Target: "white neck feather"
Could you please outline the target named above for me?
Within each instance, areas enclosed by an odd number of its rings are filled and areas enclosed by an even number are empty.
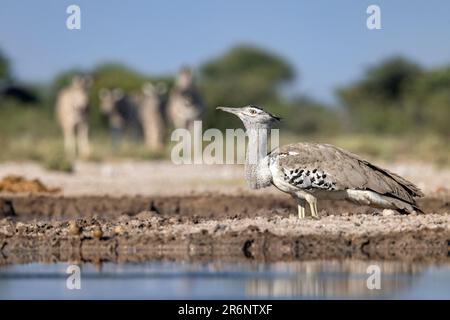
[[[245,174],[246,180],[250,188],[257,189],[269,186],[272,181],[272,176],[269,167],[269,161],[267,156],[268,152],[268,139],[270,127],[269,128],[265,127],[260,128],[256,127],[247,128],[248,142],[245,167]]]

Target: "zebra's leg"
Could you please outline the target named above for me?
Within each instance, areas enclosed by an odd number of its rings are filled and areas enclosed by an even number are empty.
[[[65,151],[67,157],[72,158],[76,156],[76,152],[75,133],[75,127],[73,126],[67,126],[63,128],[64,141],[64,145]]]
[[[122,134],[122,132],[121,128],[112,126],[110,129],[111,139],[112,146],[112,150],[115,152],[119,150],[120,146],[120,142]]]
[[[89,132],[89,128],[87,123],[84,123],[79,125],[77,135],[78,149],[83,157],[88,157],[90,153]]]
[[[160,113],[159,112],[154,114],[153,120],[153,124],[154,125],[150,126],[149,131],[151,131],[151,137],[150,137],[152,142],[151,144],[154,150],[158,151],[164,148],[164,125],[163,120]]]

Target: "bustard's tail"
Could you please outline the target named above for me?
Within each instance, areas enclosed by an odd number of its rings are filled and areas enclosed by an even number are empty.
[[[367,188],[376,192],[390,202],[398,210],[405,213],[419,212],[423,213],[423,211],[417,206],[415,198],[424,196],[423,192],[413,183],[397,174],[373,164],[366,160],[356,155],[344,150],[340,149],[341,150],[348,155],[356,159],[361,163],[370,168],[372,176],[374,180],[369,182],[370,186]]]
[[[424,196],[423,192],[414,184],[402,177],[388,170],[379,167],[367,162],[368,165],[394,180],[397,185],[391,183],[392,190],[389,194],[384,196],[385,198],[389,200],[396,209],[402,213],[409,214],[415,212],[424,213],[417,204],[415,198]],[[405,192],[409,195],[405,197]]]
[[[391,203],[394,208],[401,213],[406,214],[410,214],[415,212],[420,213],[424,213],[418,206],[415,202],[407,202],[403,200],[389,196],[383,196],[384,199],[390,203]]]

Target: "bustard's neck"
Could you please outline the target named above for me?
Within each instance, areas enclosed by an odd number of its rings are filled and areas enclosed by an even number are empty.
[[[268,153],[268,140],[270,132],[270,126],[252,126],[247,128],[248,143],[246,156],[245,171],[246,181],[250,188],[257,189],[270,185],[272,178],[270,173],[267,155]]]

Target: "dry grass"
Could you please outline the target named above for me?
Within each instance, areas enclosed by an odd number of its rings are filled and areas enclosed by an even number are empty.
[[[20,107],[20,113],[16,106],[0,106],[0,161],[35,161],[43,163],[49,169],[61,171],[72,171],[72,161],[64,156],[62,135],[57,125],[52,111],[44,111],[35,107]],[[300,141],[310,141],[331,143],[372,159],[376,158],[388,161],[395,160],[422,161],[444,166],[450,166],[450,143],[443,137],[430,135],[402,136],[385,136],[354,134],[348,134],[332,136],[305,136],[293,135],[282,129],[281,134],[281,144]],[[107,130],[96,127],[92,133],[92,153],[88,161],[98,161],[122,159],[142,159],[146,160],[170,158],[170,145],[163,152],[157,153],[150,152],[145,146],[124,140],[119,150],[113,152]]]

